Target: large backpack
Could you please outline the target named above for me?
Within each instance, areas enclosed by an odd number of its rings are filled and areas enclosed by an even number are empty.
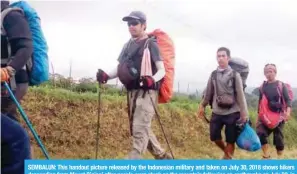
[[[6,31],[4,29],[3,25],[3,21],[6,15],[10,12],[14,10],[17,10],[22,12],[27,20],[29,24],[30,30],[32,35],[33,47],[33,53],[31,59],[27,64],[27,68],[29,75],[29,86],[38,85],[48,80],[49,80],[49,71],[48,50],[48,46],[42,30],[40,22],[40,18],[34,8],[31,7],[27,2],[23,1],[17,1],[19,2],[12,3],[9,8],[5,9],[1,14],[1,35],[6,35]]]
[[[161,56],[163,59],[166,74],[162,81],[159,92],[158,101],[160,103],[166,103],[170,101],[173,96],[174,75],[175,71],[175,49],[174,44],[172,40],[167,33],[159,29],[157,29],[147,34],[151,37],[152,36],[156,38],[159,48]]]
[[[262,98],[260,102],[259,101],[258,119],[261,120],[262,123],[270,129],[273,129],[279,125],[279,123],[284,119],[283,115],[284,116],[282,112],[279,112],[281,113],[271,111],[268,105],[269,105],[269,102],[266,96],[263,91],[263,86],[268,82],[264,81],[262,85],[260,86],[259,91],[260,89],[260,94],[262,94]],[[287,83],[284,83],[280,81],[278,81],[278,85],[277,90],[279,94],[280,97],[278,101],[283,103],[282,109],[283,108],[284,111],[286,108],[286,103],[283,96],[283,85],[285,85],[287,87],[290,99],[293,100],[293,94],[291,86]]]
[[[229,66],[234,70],[240,74],[242,80],[243,86],[244,91],[245,89],[247,85],[246,86],[246,81],[248,77],[249,71],[249,65],[247,61],[243,59],[234,57],[229,60]]]

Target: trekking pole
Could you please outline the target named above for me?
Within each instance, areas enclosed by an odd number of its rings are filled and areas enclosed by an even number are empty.
[[[174,156],[168,140],[164,130],[163,126],[161,122],[160,116],[157,111],[156,106],[155,106],[153,101],[151,95],[149,95],[153,106],[159,122],[161,128],[163,133],[169,149],[173,159],[174,159]]]
[[[97,129],[96,144],[96,160],[98,156],[99,137],[99,133],[100,123],[100,119],[101,103],[101,94],[100,90],[101,86],[99,82],[98,93],[98,112],[97,125]]]
[[[38,136],[32,125],[29,120],[28,117],[17,100],[14,95],[9,86],[6,81],[5,83],[4,81],[4,84],[7,89],[8,90],[11,97],[17,106],[17,107],[26,123],[30,129],[32,133],[33,134],[36,141],[37,141],[43,152],[43,153],[48,160],[49,158],[49,156],[44,146]]]

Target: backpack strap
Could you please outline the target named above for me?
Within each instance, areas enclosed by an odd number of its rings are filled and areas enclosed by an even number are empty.
[[[144,46],[145,49],[149,47],[149,45],[152,41],[151,42],[151,38],[148,38],[145,43]]]
[[[286,102],[284,98],[283,91],[283,89],[285,85],[283,82],[279,81],[278,82],[277,91],[278,91],[280,98],[281,103],[282,101],[283,106],[283,110],[287,109],[285,108],[286,106]]]
[[[216,91],[218,91],[217,76],[217,70],[214,70],[211,74],[211,79],[215,81],[215,85]],[[234,70],[232,70],[233,76],[233,80],[232,84],[233,82],[234,92],[236,96],[236,91],[235,87],[236,83],[236,76],[237,72]]]
[[[4,18],[6,17],[9,12],[14,11],[18,11],[22,13],[24,16],[24,13],[22,9],[17,7],[11,7],[4,9],[1,13],[1,35],[7,36],[5,35],[7,34],[3,25]]]
[[[129,53],[129,48],[131,44],[132,40],[131,38],[124,46],[124,56],[127,56],[129,58],[127,59],[132,59],[132,55]]]
[[[282,82],[278,80],[277,83],[278,81],[277,87],[277,91],[281,100],[282,97],[283,95],[283,83]]]
[[[216,72],[217,74],[217,70],[214,70],[211,74],[211,91],[212,91],[209,103],[209,104],[212,109],[213,98],[215,93],[215,89],[216,90],[214,85],[213,84],[213,80],[214,80],[216,84],[217,82],[217,80],[215,76],[217,75]],[[208,89],[206,89],[205,94],[207,90]]]
[[[232,69],[233,73],[233,82],[234,92],[234,96],[238,95],[237,94],[236,89],[236,76],[237,72],[236,71]]]
[[[7,34],[7,33],[4,27],[4,20],[7,15],[12,11],[17,11],[21,12],[24,16],[24,13],[22,9],[17,7],[9,7],[5,9],[1,12],[1,36],[6,36]],[[11,46],[9,41],[7,37],[6,38],[7,42],[7,46],[8,56],[7,58],[1,58],[1,66],[3,65],[5,66],[10,63],[10,61],[14,58],[11,55]],[[16,85],[15,76],[12,76],[9,81],[10,87],[13,91],[14,90],[16,89]]]
[[[212,87],[215,89],[216,88],[217,88],[217,70],[214,70],[211,74],[211,80],[214,80],[215,82],[215,86]],[[213,92],[215,91],[213,89]],[[216,90],[217,90],[217,89],[216,89]]]
[[[148,36],[147,41],[146,39],[143,49],[144,47],[143,52],[143,56],[144,54],[145,49],[149,49],[149,45],[152,41],[153,40],[149,37]],[[148,89],[144,89],[144,91],[142,95],[142,98],[145,98],[146,94],[150,92],[149,91]],[[156,82],[155,85],[156,85],[161,82]],[[151,69],[152,71],[152,67],[150,67]],[[151,51],[149,50],[148,50],[149,52]],[[151,57],[150,58],[151,60]]]
[[[5,9],[1,12],[1,34],[2,36],[6,36],[7,34],[6,30],[5,29],[3,22],[4,24],[4,21],[5,17],[7,16],[9,12],[14,11],[18,11],[22,13],[24,16],[24,13],[22,9],[20,8],[14,7],[10,7]],[[11,56],[11,47],[9,42],[7,39],[7,42],[8,46],[7,44],[8,52],[8,58],[12,57]],[[2,63],[8,63],[9,60],[1,59],[1,61],[5,61]]]
[[[277,89],[280,97],[281,95],[282,97],[283,87],[283,83],[282,82],[278,80],[277,83],[278,81]]]
[[[129,50],[130,46],[133,41],[131,38],[126,44],[124,50],[125,48],[124,52],[125,52],[124,56],[128,56],[127,57],[128,60],[132,60],[132,62],[134,57],[142,48],[142,46],[140,46],[134,50],[130,51],[132,50]]]
[[[10,7],[5,9],[1,12],[1,36],[5,36],[7,35],[7,33],[4,27],[3,22],[4,24],[4,19],[7,15],[10,12],[14,10],[15,9]],[[12,57],[11,56],[11,47],[7,38],[6,36],[7,42],[8,56],[8,58]],[[1,57],[1,60],[2,64],[7,64],[9,63],[9,59],[2,59]]]

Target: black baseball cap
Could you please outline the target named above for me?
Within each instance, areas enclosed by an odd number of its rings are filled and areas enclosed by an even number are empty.
[[[129,15],[122,18],[123,21],[128,21],[133,19],[140,20],[142,22],[146,22],[146,16],[143,12],[139,11],[132,11]]]

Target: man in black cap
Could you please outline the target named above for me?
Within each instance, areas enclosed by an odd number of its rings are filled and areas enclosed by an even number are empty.
[[[172,159],[172,156],[167,153],[161,146],[151,128],[151,122],[155,114],[153,105],[157,105],[158,91],[160,87],[160,82],[165,75],[165,69],[159,49],[155,39],[149,37],[145,31],[147,26],[146,25],[147,20],[145,14],[140,11],[134,11],[122,19],[123,21],[127,22],[131,38],[124,46],[118,59],[119,63],[117,67],[113,71],[106,73],[100,69],[97,74],[97,80],[101,83],[105,83],[110,79],[118,77],[127,89],[128,112],[130,123],[130,131],[133,137],[133,148],[129,154],[129,159],[140,159],[142,154],[148,149],[155,159]],[[148,76],[140,77],[141,65],[144,50],[147,46],[150,52],[152,76]]]
[[[139,11],[133,11],[127,16],[122,19],[124,21],[128,22],[129,30],[130,33],[133,38],[137,38],[141,39],[141,37],[146,37],[146,32],[145,34],[146,26],[146,16],[143,12]]]

